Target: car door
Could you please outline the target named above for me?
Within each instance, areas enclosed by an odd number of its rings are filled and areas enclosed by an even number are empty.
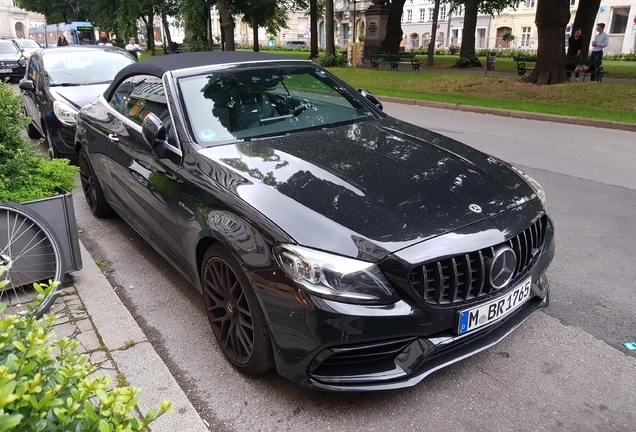
[[[31,56],[31,58],[27,66],[26,79],[32,81],[36,89],[32,92],[28,91],[22,91],[22,98],[26,113],[32,120],[33,124],[40,133],[42,133],[41,122],[41,115],[38,109],[38,99],[42,97],[41,65],[39,62],[39,56],[35,54]]]
[[[141,127],[144,117],[151,113],[155,114],[168,129],[172,122],[166,100],[163,84],[160,78],[147,75],[135,75],[124,80],[113,93],[108,103],[108,107],[112,112],[110,129],[105,131],[106,137],[110,142],[105,153],[107,158],[111,175],[112,189],[127,216],[128,222],[149,241],[167,255],[168,259],[177,262],[181,261],[181,239],[176,225],[177,199],[179,180],[177,176],[178,161],[167,159],[160,159],[142,136]]]

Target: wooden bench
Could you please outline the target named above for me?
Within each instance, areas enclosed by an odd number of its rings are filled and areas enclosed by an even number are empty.
[[[413,71],[419,71],[420,65],[420,61],[416,57],[416,53],[401,53],[397,54],[367,54],[366,56],[370,61],[371,65],[371,69],[376,69],[377,71],[380,64],[389,64],[392,70],[398,70],[398,66],[401,64],[407,64],[411,65]]]
[[[535,67],[528,67],[528,63],[534,63],[536,66],[537,57],[514,57],[514,60],[517,64],[517,68],[518,76],[524,77],[527,71],[532,71]]]
[[[604,74],[602,64],[602,60],[598,59],[594,60],[568,59],[566,59],[566,69],[568,73],[577,73],[575,69],[578,66],[586,66],[589,68],[584,71],[578,71],[578,73],[583,75],[583,81],[584,83],[586,74],[590,73],[595,73],[595,80],[600,83]]]

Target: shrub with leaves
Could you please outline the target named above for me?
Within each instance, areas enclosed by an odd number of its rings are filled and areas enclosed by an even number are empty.
[[[328,56],[320,57],[319,61],[321,66],[329,68],[330,67],[344,67],[347,63],[347,56],[344,54],[338,54],[334,56],[332,55]]]
[[[65,338],[58,341],[49,341],[56,317],[49,315],[38,321],[31,312],[23,316],[3,316],[2,312],[6,305],[0,303],[0,432],[33,430],[50,432],[59,431],[137,431],[148,430],[148,425],[166,412],[172,412],[170,401],[161,402],[159,410],[149,409],[141,421],[136,417],[134,411],[139,400],[137,388],[125,386],[108,389],[110,378],[91,374],[96,368],[89,363],[87,355],[76,352],[80,343]],[[53,289],[53,285],[37,285],[39,301]]]
[[[0,81],[0,145],[0,200],[22,202],[53,196],[61,189],[69,191],[75,188],[75,174],[79,168],[69,165],[68,159],[59,159],[49,160],[47,156],[38,152],[37,145],[32,144],[21,134],[30,121],[24,114],[24,110],[21,99],[6,82]]]

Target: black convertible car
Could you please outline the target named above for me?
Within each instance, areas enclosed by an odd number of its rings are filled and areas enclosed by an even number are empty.
[[[83,190],[92,212],[99,217],[117,212],[199,291],[220,349],[236,368],[252,375],[275,367],[279,373],[297,383],[322,389],[362,391],[412,386],[434,371],[494,345],[548,303],[548,283],[544,273],[554,254],[554,233],[541,186],[517,168],[454,140],[384,115],[371,94],[365,96],[310,61],[256,53],[185,53],[148,60],[123,68],[103,95],[79,111],[76,140]]]

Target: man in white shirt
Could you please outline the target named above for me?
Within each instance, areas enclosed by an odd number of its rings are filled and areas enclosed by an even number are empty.
[[[130,43],[126,45],[125,50],[131,54],[137,57],[138,57],[140,52],[143,51],[141,47],[137,44],[134,37],[130,37],[129,42]]]
[[[589,60],[596,61],[601,61],[603,56],[603,49],[608,46],[609,40],[608,34],[604,32],[605,24],[603,23],[598,23],[596,29],[598,33],[594,38],[592,45],[593,49]],[[591,70],[591,80],[596,83],[595,76],[595,70]],[[594,66],[591,67],[594,68]]]

